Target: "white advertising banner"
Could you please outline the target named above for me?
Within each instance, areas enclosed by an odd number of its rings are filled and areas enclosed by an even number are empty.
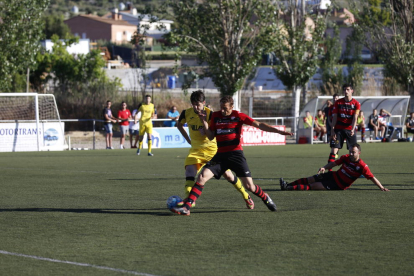
[[[32,151],[38,151],[38,131],[36,127],[36,123],[0,123],[0,152]],[[46,151],[51,150],[64,150],[64,123],[39,123],[39,140],[40,150]]]
[[[286,143],[286,136],[276,133],[266,132],[254,127],[250,126],[243,126],[242,139],[242,146],[266,145],[285,145]],[[285,126],[271,126],[278,129],[282,131],[285,131]]]

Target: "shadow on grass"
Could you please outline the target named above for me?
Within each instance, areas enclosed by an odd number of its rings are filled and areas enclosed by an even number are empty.
[[[12,208],[10,209],[0,209],[0,213],[3,212],[52,212],[75,213],[80,213],[103,214],[120,214],[143,215],[166,216],[173,214],[169,212],[164,208],[158,208],[152,209],[153,211],[149,209],[74,209],[52,208]]]
[[[47,212],[51,212],[74,213],[81,213],[102,214],[121,214],[142,215],[165,216],[176,215],[169,211],[164,208],[144,209],[74,209],[52,208],[12,208],[8,209],[0,209],[0,213],[3,212],[40,212],[38,213]],[[240,212],[240,210],[209,210],[209,211],[197,209],[196,213],[223,213],[236,212]]]

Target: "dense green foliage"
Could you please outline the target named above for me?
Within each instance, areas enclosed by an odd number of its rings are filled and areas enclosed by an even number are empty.
[[[287,6],[280,4],[277,14],[276,22],[277,26],[275,34],[273,36],[274,39],[272,49],[280,60],[280,64],[275,66],[275,72],[278,77],[288,89],[304,86],[315,73],[319,63],[319,58],[323,53],[322,45],[324,41],[323,37],[326,29],[326,15],[316,14],[312,14],[303,7],[297,4],[296,1],[288,1]]]
[[[43,12],[49,3],[49,0],[11,0],[3,1],[0,1],[0,20],[1,18],[0,28],[0,92],[10,91],[13,86],[12,83],[13,76],[19,73],[25,73],[28,68],[32,69],[36,67],[36,55],[40,48],[39,40],[43,38],[41,17]]]
[[[0,153],[1,180],[0,209],[0,226],[1,252],[5,251],[66,261],[62,263],[1,254],[0,263],[3,275],[196,275],[263,276],[286,275],[330,276],[335,275],[413,275],[414,246],[412,220],[412,201],[414,194],[412,163],[412,143],[370,143],[362,145],[362,157],[374,174],[390,192],[382,192],[370,181],[359,179],[348,191],[333,191],[281,192],[277,179],[282,176],[289,181],[315,174],[320,166],[326,163],[329,152],[328,145],[245,146],[245,154],[256,184],[268,192],[278,206],[278,212],[270,212],[260,200],[253,196],[256,206],[254,210],[248,210],[238,192],[224,180],[208,182],[190,217],[179,217],[166,210],[166,199],[172,195],[183,195],[185,179],[183,163],[189,149],[153,149],[154,157],[136,156],[134,150],[113,150],[25,153]],[[129,270],[130,273],[106,270],[102,267]],[[70,262],[87,263],[95,266],[78,266]]]
[[[210,76],[222,95],[232,95],[242,88],[245,79],[256,66],[262,55],[271,45],[274,27],[273,23],[275,8],[271,1],[265,0],[236,0],[232,1],[214,0],[199,1],[191,0],[172,0],[167,3],[166,11],[171,11],[176,24],[168,38],[170,43],[180,45],[181,51],[195,53],[200,63],[206,62],[207,68],[204,75]]]
[[[63,41],[55,35],[51,38],[54,43],[53,50],[49,52],[38,53],[37,58],[38,68],[31,74],[31,80],[35,90],[40,92],[44,91],[46,84],[51,80],[55,86],[54,93],[63,117],[68,118],[99,118],[99,111],[101,106],[94,106],[97,100],[103,102],[112,97],[120,87],[120,80],[110,80],[107,76],[103,68],[105,63],[98,50],[94,50],[87,54],[74,56],[67,52],[66,47],[79,40],[75,38]]]
[[[321,71],[322,79],[321,93],[324,95],[331,95],[336,94],[340,95],[342,91],[343,79],[343,72],[342,68],[339,68],[338,65],[341,58],[342,49],[341,44],[339,37],[339,28],[336,24],[334,30],[332,37],[326,36],[324,45],[325,47],[325,52],[323,56],[320,61],[320,65],[319,66]]]
[[[381,10],[371,8],[370,3],[360,6],[354,5],[354,13],[358,15],[359,23],[356,27],[369,36],[365,41],[365,46],[378,55],[384,63],[386,71],[386,75],[395,79],[408,90],[414,100],[414,5],[413,0],[384,0],[383,5]]]

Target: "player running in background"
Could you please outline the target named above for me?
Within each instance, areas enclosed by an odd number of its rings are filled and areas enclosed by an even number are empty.
[[[355,144],[350,147],[349,154],[341,156],[341,158],[335,161],[330,163],[319,169],[318,174],[305,178],[299,179],[289,184],[280,177],[280,185],[282,190],[346,190],[362,175],[367,179],[371,181],[380,188],[381,191],[389,191],[388,189],[383,187],[381,183],[374,176],[371,172],[367,164],[360,158],[361,148],[359,144]],[[331,170],[333,167],[341,165],[340,169],[336,171],[330,171],[325,173],[326,170]]]
[[[334,94],[332,97],[332,101],[333,101],[332,105],[329,106],[327,111],[326,114],[326,120],[327,136],[327,140],[329,144],[331,140],[331,136],[332,118],[332,114],[335,102],[336,102],[339,98],[338,94]]]
[[[178,129],[186,140],[191,146],[189,153],[184,163],[186,180],[185,187],[185,196],[188,197],[192,188],[194,185],[196,175],[200,168],[213,158],[217,151],[217,146],[216,139],[210,140],[206,135],[203,123],[199,117],[199,112],[204,112],[206,115],[206,120],[209,121],[213,112],[209,108],[205,107],[205,96],[201,89],[192,93],[190,98],[192,107],[182,111],[177,124]],[[232,184],[242,195],[246,203],[247,209],[254,209],[254,203],[249,194],[245,190],[241,183],[240,179],[229,170],[227,170],[223,175],[226,180]],[[183,126],[187,122],[190,136],[189,136]]]
[[[357,138],[355,133],[355,129],[358,115],[360,110],[360,103],[356,100],[352,98],[353,92],[354,91],[352,85],[348,84],[344,84],[342,88],[344,93],[345,93],[345,97],[340,99],[335,102],[332,111],[332,118],[331,133],[332,137],[330,143],[331,151],[328,160],[328,164],[334,161],[338,152],[343,146],[344,141],[346,140],[348,149],[350,145],[353,145],[357,143]]]
[[[138,111],[134,118],[134,123],[137,123],[138,119],[138,114],[141,113],[141,117],[139,120],[140,124],[139,133],[139,143],[137,151],[137,155],[140,155],[143,143],[143,139],[146,132],[147,133],[148,145],[148,156],[154,156],[151,152],[152,148],[152,141],[151,139],[153,126],[151,118],[152,119],[154,115],[154,104],[151,103],[151,96],[146,94],[144,102],[138,110]]]
[[[282,131],[272,127],[268,124],[257,122],[245,114],[238,111],[233,110],[233,100],[231,96],[224,96],[220,101],[220,106],[221,110],[213,113],[210,120],[208,121],[205,112],[200,112],[199,117],[202,121],[207,136],[210,140],[217,139],[218,150],[214,156],[202,169],[198,176],[195,184],[191,190],[190,194],[184,201],[184,206],[178,206],[171,209],[172,212],[182,215],[190,215],[190,209],[201,194],[203,190],[205,183],[214,176],[217,180],[229,169],[235,172],[237,177],[241,179],[243,186],[261,199],[271,211],[276,211],[276,205],[269,196],[259,186],[254,184],[251,175],[251,173],[241,147],[241,142],[242,128],[243,124],[251,125],[264,131],[272,132],[284,135],[293,135],[293,133]]]

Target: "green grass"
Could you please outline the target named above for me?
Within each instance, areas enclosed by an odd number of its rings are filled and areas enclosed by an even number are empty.
[[[326,163],[330,151],[327,145],[301,145],[246,147],[245,153],[256,183],[271,195],[278,206],[278,212],[270,212],[255,196],[256,209],[247,210],[241,197],[225,180],[208,182],[190,217],[177,216],[166,210],[165,201],[171,194],[183,195],[184,177],[183,161],[189,149],[172,149],[154,150],[155,157],[137,156],[133,150],[12,153],[0,153],[1,190],[0,197],[0,250],[58,260],[83,263],[156,275],[414,275],[414,247],[413,200],[414,194],[413,143],[362,144],[362,157],[374,174],[390,192],[382,192],[370,181],[359,179],[348,191],[328,191],[280,192],[278,178],[282,176],[289,181],[315,174],[318,168]],[[46,261],[18,256],[0,254],[1,275],[122,275],[123,271],[114,271]]]

